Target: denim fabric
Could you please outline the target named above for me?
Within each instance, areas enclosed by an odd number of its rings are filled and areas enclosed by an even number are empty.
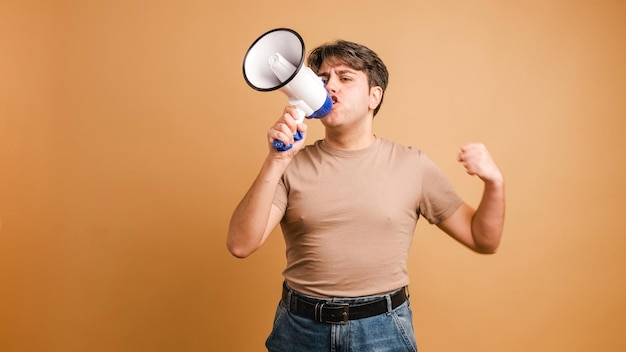
[[[320,323],[290,312],[287,307],[286,303],[281,300],[276,311],[273,329],[265,343],[269,352],[386,352],[417,351],[412,322],[412,312],[408,300],[392,311],[364,319],[350,320],[346,325]],[[331,300],[334,302],[355,304],[367,302],[385,296],[371,296],[352,299],[338,298]]]

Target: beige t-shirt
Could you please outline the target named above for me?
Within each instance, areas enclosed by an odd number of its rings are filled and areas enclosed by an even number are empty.
[[[302,149],[294,158],[284,174],[275,195],[274,203],[285,212],[281,224],[286,246],[287,264],[283,274],[289,285],[301,293],[319,297],[353,297],[390,292],[409,283],[407,268],[408,253],[417,221],[420,215],[435,224],[451,215],[463,202],[437,166],[422,151],[378,138],[371,146],[365,149],[353,151],[335,149],[319,141]]]

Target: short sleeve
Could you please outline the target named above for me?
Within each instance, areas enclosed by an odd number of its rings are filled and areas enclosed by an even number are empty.
[[[419,213],[423,216],[432,224],[436,224],[450,216],[463,204],[463,200],[460,198],[447,178],[436,164],[424,154],[422,154],[422,195],[419,206]]]

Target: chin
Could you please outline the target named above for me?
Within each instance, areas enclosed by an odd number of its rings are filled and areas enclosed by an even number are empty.
[[[335,116],[331,116],[334,114],[330,114],[320,120],[322,124],[326,127],[334,127],[338,125],[339,124]]]

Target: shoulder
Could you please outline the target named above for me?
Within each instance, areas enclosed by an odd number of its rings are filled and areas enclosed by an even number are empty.
[[[317,140],[312,144],[305,145],[294,157],[294,161],[298,161],[314,159],[318,159],[321,155],[323,151],[321,147],[321,140]]]
[[[385,139],[380,139],[380,151],[386,153],[390,154],[391,157],[398,158],[408,158],[412,159],[421,160],[424,158],[428,159],[426,155],[420,148],[414,146],[406,145],[393,141]]]

